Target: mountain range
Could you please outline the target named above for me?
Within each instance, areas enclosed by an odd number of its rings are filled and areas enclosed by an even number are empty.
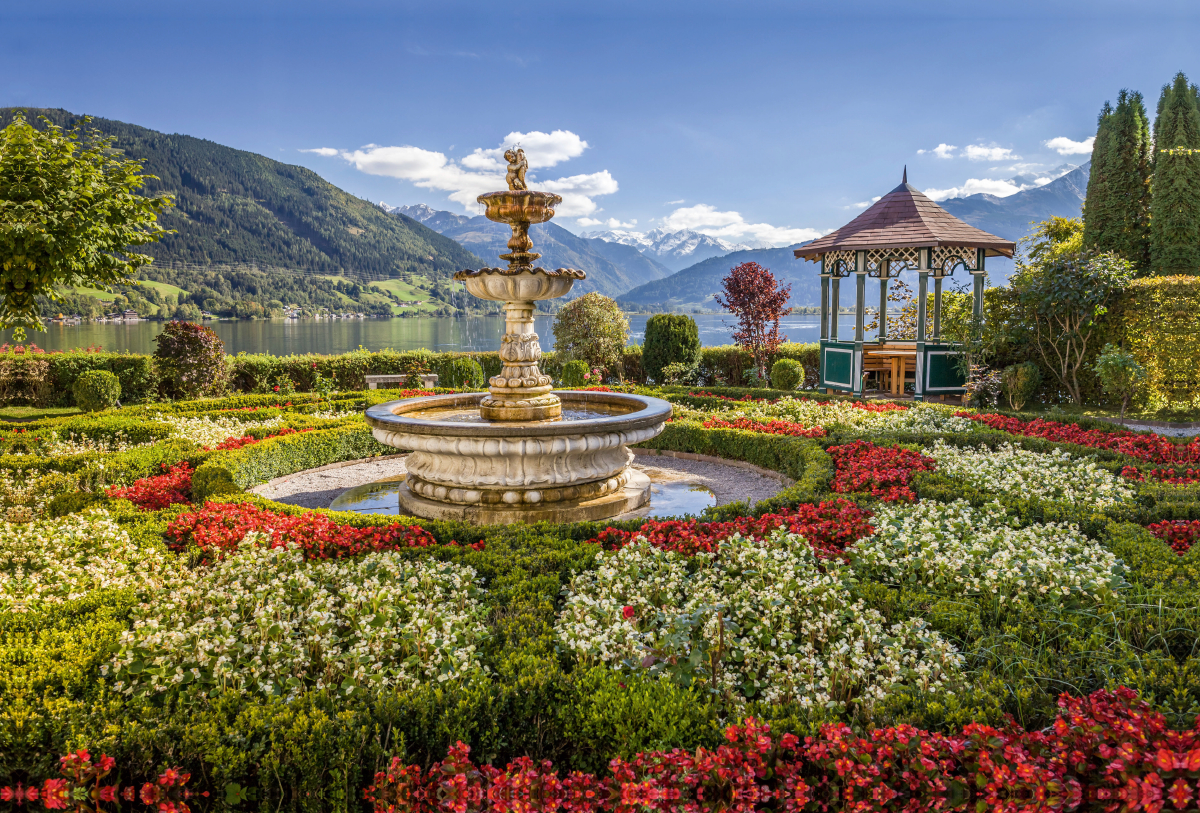
[[[714,256],[723,256],[737,251],[770,247],[763,245],[748,245],[731,243],[719,238],[689,230],[670,231],[663,229],[655,229],[645,233],[617,230],[588,233],[586,237],[634,247],[642,254],[653,258],[673,271],[678,271]]]
[[[410,218],[389,216],[377,207],[334,186],[309,169],[186,135],[166,134],[124,122],[95,117],[89,126],[116,138],[115,148],[142,162],[145,172],[158,177],[145,182],[143,193],[175,195],[175,206],[163,213],[160,223],[178,232],[140,250],[155,257],[157,264],[179,263],[187,266],[252,265],[323,275],[381,279],[411,274],[432,279],[444,278],[460,268],[478,266],[480,259],[457,243]],[[69,128],[82,117],[61,109],[24,109],[27,120],[39,127],[38,116]],[[0,108],[0,127],[8,126],[16,108]]]

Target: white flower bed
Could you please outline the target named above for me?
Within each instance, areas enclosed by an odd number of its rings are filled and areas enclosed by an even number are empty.
[[[602,557],[597,569],[574,577],[556,628],[560,640],[584,660],[672,675],[683,681],[696,677],[717,691],[778,703],[789,700],[841,710],[854,705],[871,705],[900,683],[927,691],[949,691],[962,661],[952,645],[918,619],[886,627],[881,614],[852,600],[839,570],[822,573],[807,543],[798,535],[778,532],[762,543],[735,536],[722,542],[716,554],[698,554],[691,563],[683,555],[661,551],[642,539]]]
[[[473,569],[435,561],[407,562],[394,552],[381,552],[348,559],[306,562],[295,544],[273,549],[260,544],[257,534],[249,534],[234,555],[200,571],[191,583],[134,612],[134,629],[123,634],[120,652],[106,671],[116,675],[115,688],[128,694],[158,693],[180,684],[203,694],[223,688],[292,696],[307,688],[328,688],[347,694],[360,689],[459,679],[482,671],[476,647],[487,634]]]
[[[110,437],[92,438],[82,434],[78,435],[71,431],[64,439],[57,431],[51,430],[47,434],[43,447],[42,456],[54,457],[80,454],[92,452],[105,453],[123,452],[131,449],[152,446],[158,441],[150,441],[142,443],[131,443],[124,432],[119,430]]]
[[[980,430],[978,423],[954,415],[955,408],[943,405],[916,403],[905,409],[876,412],[854,407],[847,401],[820,402],[806,399],[784,398],[773,404],[751,404],[745,413],[752,418],[785,418],[807,426],[840,427],[863,430],[926,432],[972,432]]]
[[[190,441],[201,447],[213,447],[231,437],[243,437],[249,426],[266,427],[276,427],[283,423],[284,417],[279,415],[262,420],[257,420],[250,424],[231,417],[184,417],[160,414],[155,416],[155,420],[168,424],[171,428],[172,436]]]
[[[165,587],[177,586],[185,576],[175,557],[163,548],[139,546],[101,509],[56,519],[21,523],[0,522],[0,610],[24,612],[46,603],[58,603],[84,597],[93,590],[132,588],[148,594]]]
[[[872,519],[876,533],[857,542],[851,550],[853,568],[860,579],[899,583],[917,582],[936,591],[953,595],[994,596],[999,603],[1023,603],[1041,598],[1074,598],[1100,602],[1124,584],[1117,557],[1082,534],[1074,524],[1049,524],[1018,528],[997,503],[978,510],[961,500],[948,505],[934,502],[880,507]]]
[[[979,488],[995,492],[1062,502],[1085,504],[1101,507],[1131,500],[1136,491],[1119,478],[1091,461],[1080,460],[1061,450],[1045,453],[1032,452],[1007,444],[994,451],[987,448],[972,449],[952,446],[939,439],[927,454],[937,460],[939,471],[962,479]]]

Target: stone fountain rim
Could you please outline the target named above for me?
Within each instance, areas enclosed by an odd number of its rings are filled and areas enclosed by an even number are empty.
[[[467,269],[459,271],[454,274],[454,280],[462,280],[487,275],[518,276],[522,274],[536,275],[540,274],[550,277],[564,277],[576,280],[586,280],[586,272],[582,270],[563,268],[556,269],[552,271],[541,267],[516,269],[495,267],[484,267],[477,270]]]
[[[563,197],[554,193],[537,190],[514,190],[510,189],[481,194],[477,198],[477,202],[482,203],[492,199],[517,198],[530,198],[555,204],[562,203]]]
[[[476,392],[428,396],[391,401],[369,407],[365,412],[365,419],[372,428],[387,431],[424,435],[459,437],[463,436],[496,438],[525,437],[569,436],[640,429],[664,423],[672,415],[672,405],[663,399],[626,393],[612,393],[569,390],[555,390],[554,395],[558,396],[564,405],[570,403],[615,404],[628,405],[630,401],[642,404],[642,408],[629,413],[579,421],[567,421],[538,424],[496,422],[489,424],[465,424],[461,422],[424,420],[404,417],[405,412],[441,407],[458,407],[476,404],[490,393]]]

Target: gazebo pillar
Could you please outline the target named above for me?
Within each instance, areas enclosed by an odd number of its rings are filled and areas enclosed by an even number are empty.
[[[821,264],[821,271],[820,275],[821,283],[820,326],[820,340],[824,341],[829,339],[829,313],[828,313],[830,294],[830,277],[825,265],[825,259],[822,255]]]
[[[880,301],[878,317],[878,325],[877,340],[881,343],[885,342],[887,338],[887,308],[889,281],[888,275],[889,271],[889,261],[885,260],[881,265],[880,274]]]
[[[829,335],[829,340],[833,342],[838,342],[838,328],[840,305],[840,277],[835,273],[831,278],[831,300],[830,305],[831,319]]]
[[[916,332],[916,355],[914,385],[914,401],[922,401],[924,396],[923,380],[924,374],[928,287],[929,265],[931,249],[925,248],[919,250]]]
[[[932,340],[935,342],[941,342],[942,287],[943,277],[940,269],[934,270],[934,292],[933,315],[933,331]]]
[[[856,304],[855,343],[852,386],[854,394],[861,395],[863,391],[863,379],[862,372],[865,314],[865,286],[867,274],[865,251],[856,251]]]
[[[985,269],[985,256],[986,252],[982,249],[977,249],[977,257],[976,268],[971,271],[974,285],[974,301],[973,306],[975,319],[981,322],[983,317],[983,306],[984,284],[986,274]]]

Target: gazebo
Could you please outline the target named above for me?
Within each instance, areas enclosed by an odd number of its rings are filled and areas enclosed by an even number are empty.
[[[986,256],[1013,256],[1015,243],[975,228],[950,214],[907,182],[906,168],[902,183],[845,226],[794,251],[796,257],[820,263],[821,291],[820,386],[828,391],[844,391],[862,395],[866,375],[875,372],[893,396],[903,396],[908,375],[912,374],[914,399],[922,400],[932,395],[962,394],[964,382],[954,363],[955,346],[941,339],[942,281],[961,267],[973,277],[975,315],[982,316]],[[916,333],[915,340],[892,340],[887,335],[888,282],[905,269],[918,272]],[[840,280],[855,274],[856,288],[855,334],[852,341],[839,339]],[[880,280],[878,337],[870,342],[864,340],[867,277]],[[928,282],[933,277],[932,336],[927,331]]]

